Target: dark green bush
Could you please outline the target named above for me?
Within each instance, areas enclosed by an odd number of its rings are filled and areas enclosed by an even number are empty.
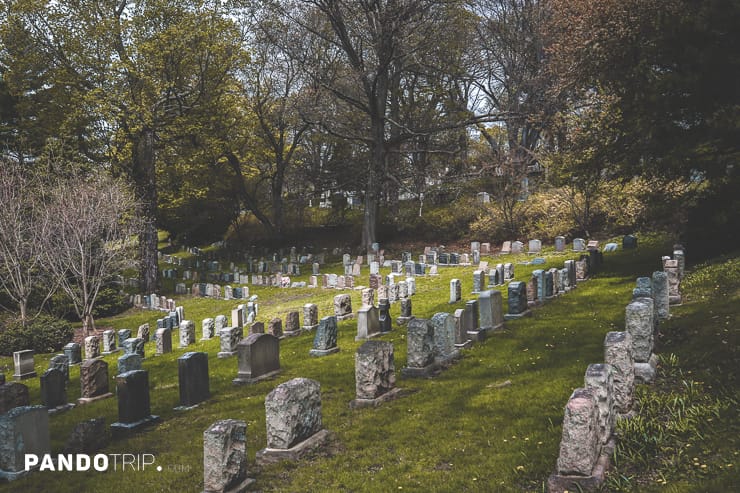
[[[31,349],[38,353],[48,353],[60,350],[64,345],[72,340],[74,329],[68,321],[45,315],[41,315],[35,319],[27,321],[25,326],[17,319],[6,320],[0,328],[0,355],[10,355],[16,351]]]

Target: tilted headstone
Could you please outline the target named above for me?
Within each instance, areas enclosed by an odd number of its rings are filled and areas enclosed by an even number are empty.
[[[279,339],[269,334],[253,334],[240,341],[237,346],[238,366],[238,372],[237,376],[232,382],[236,384],[248,384],[257,382],[273,376],[280,372],[279,343]]]
[[[171,330],[166,328],[161,328],[156,330],[155,335],[155,353],[157,356],[172,352],[172,341]]]
[[[8,480],[16,480],[27,473],[25,461],[26,454],[33,454],[40,458],[46,454],[51,454],[49,423],[49,416],[45,406],[23,406],[11,409],[7,413],[0,415],[0,444],[4,444],[0,449],[0,476]]]
[[[247,477],[247,451],[246,438],[247,424],[243,421],[231,419],[216,421],[209,428],[204,431],[203,438],[204,472],[204,493],[222,493],[244,491],[254,480]]]
[[[34,350],[24,350],[22,351],[17,351],[13,353],[14,367],[14,379],[21,380],[37,376],[34,367]]]
[[[604,343],[604,362],[614,367],[614,399],[617,412],[624,415],[630,412],[633,402],[634,380],[634,363],[632,351],[632,340],[631,335],[627,332],[613,332],[607,332]]]
[[[202,328],[202,336],[201,340],[209,340],[214,337],[215,333],[215,322],[213,318],[207,318],[202,320],[201,326]]]
[[[218,358],[227,358],[236,355],[237,351],[237,346],[243,337],[243,329],[240,327],[228,327],[221,330],[220,335],[220,351],[217,355]]]
[[[368,341],[360,346],[355,354],[355,367],[356,399],[349,405],[353,407],[361,407],[375,405],[396,393],[396,382],[393,343],[386,341]]]
[[[266,429],[267,433],[267,447],[257,452],[257,464],[266,464],[282,460],[298,460],[307,452],[320,447],[327,437],[327,433],[322,424],[322,415],[320,385],[317,381],[305,378],[295,378],[278,386],[266,396],[265,401]]]
[[[612,436],[614,430],[616,419],[616,414],[614,406],[613,369],[611,365],[605,364],[590,364],[585,372],[584,381],[585,387],[592,389],[597,400],[598,414],[598,434],[602,444],[606,444]]]
[[[409,321],[407,332],[407,366],[402,369],[402,375],[409,377],[424,377],[430,375],[437,367],[434,356],[435,356],[434,331],[431,321],[427,319],[415,318]]]
[[[143,369],[142,363],[142,359],[140,355],[136,353],[130,353],[122,356],[118,358],[117,363],[117,374],[121,374],[130,371],[140,370]]]
[[[574,475],[587,476],[591,475],[600,453],[600,445],[598,431],[598,408],[595,395],[592,390],[580,388],[574,391],[565,408],[562,436],[560,444],[560,451],[557,463],[557,472],[562,475]]]
[[[195,322],[188,320],[183,320],[179,326],[179,347],[184,348],[190,345],[195,343]]]
[[[314,304],[310,303],[303,306],[303,318],[304,322],[303,326],[303,330],[311,331],[318,327],[318,307]]]
[[[82,361],[81,354],[81,346],[77,343],[72,342],[65,345],[63,349],[65,356],[67,356],[70,365],[78,364]]]
[[[189,408],[209,398],[210,394],[208,364],[208,354],[204,352],[188,352],[178,358],[178,378],[179,386],[180,408]]]
[[[118,399],[118,421],[111,425],[114,436],[133,430],[157,420],[158,416],[151,415],[148,370],[134,370],[116,376],[116,391]]]
[[[108,370],[108,364],[102,360],[94,359],[83,361],[80,366],[80,374],[81,396],[78,402],[85,403],[112,396],[109,391]]]
[[[99,336],[92,335],[85,337],[84,341],[85,351],[85,359],[92,359],[97,358],[101,355],[100,346],[100,340]]]
[[[316,330],[313,342],[313,346],[309,353],[312,356],[320,357],[335,353],[339,351],[337,344],[337,339],[338,333],[336,316],[328,316],[321,319]]]

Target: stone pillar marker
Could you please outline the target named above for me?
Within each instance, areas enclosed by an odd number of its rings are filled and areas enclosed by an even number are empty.
[[[209,340],[214,337],[215,333],[215,322],[213,318],[207,318],[202,320],[202,336],[201,341],[205,340]]]
[[[393,343],[386,341],[366,341],[357,351],[355,355],[355,366],[356,398],[350,402],[350,408],[375,407],[399,395],[400,389],[395,387],[396,382]]]
[[[22,351],[17,351],[13,353],[14,367],[14,374],[13,376],[15,380],[21,380],[31,378],[37,376],[37,374],[34,368],[34,350],[24,350]]]
[[[508,286],[508,311],[504,318],[506,320],[511,320],[523,317],[528,315],[531,313],[528,308],[526,283],[519,281],[512,281]]]
[[[299,319],[299,312],[295,311],[290,311],[286,316],[284,335],[290,337],[299,335],[301,333],[301,329]]]
[[[245,491],[255,480],[247,477],[247,458],[246,435],[247,425],[244,421],[228,419],[215,422],[204,432],[203,439],[204,463],[204,493],[221,493]]]
[[[156,350],[155,354],[159,356],[168,353],[172,352],[172,345],[171,330],[166,328],[160,328],[155,331],[155,340]]]
[[[614,405],[613,384],[613,369],[611,365],[607,364],[590,364],[587,369],[584,378],[584,386],[592,390],[596,399],[598,410],[598,423],[599,427],[598,432],[602,445],[606,445],[612,438],[616,420],[616,414]]]
[[[435,359],[436,363],[444,367],[460,357],[460,352],[455,346],[455,321],[454,316],[448,313],[438,312],[431,319],[434,333]]]
[[[111,424],[111,429],[114,435],[123,435],[158,420],[158,416],[151,416],[148,371],[144,370],[134,370],[116,376],[116,385],[118,400],[118,411],[119,421]]]
[[[65,345],[63,349],[64,353],[67,357],[70,365],[75,365],[81,363],[82,360],[81,355],[81,346],[77,343],[72,342]]]
[[[653,343],[654,321],[653,302],[652,298],[638,298],[627,305],[625,312],[625,330],[631,335],[635,378],[643,383],[649,383],[655,378],[657,365],[657,358],[653,353]]]
[[[195,343],[195,325],[193,321],[187,320],[182,320],[179,325],[179,334],[180,348],[185,348],[190,345]]]
[[[323,428],[322,419],[320,385],[317,381],[305,378],[295,378],[278,386],[266,396],[265,402],[267,437],[267,447],[257,452],[257,464],[264,465],[286,460],[294,461],[298,460],[308,453],[323,448],[329,436],[329,432]]]
[[[188,352],[178,358],[178,376],[180,405],[174,409],[179,410],[186,410],[194,408],[201,402],[209,398],[210,394],[208,364],[208,354],[204,352]]]
[[[404,377],[427,377],[438,369],[435,359],[434,330],[431,321],[427,319],[414,318],[408,323],[407,336],[407,366],[401,370]]]
[[[218,358],[227,358],[236,355],[238,343],[243,339],[243,329],[240,327],[228,327],[221,330],[220,335],[220,352],[216,354]]]
[[[103,354],[111,354],[119,350],[116,344],[116,332],[111,329],[104,331],[102,335],[103,349]]]
[[[85,353],[85,359],[92,359],[100,357],[100,337],[93,335],[87,337],[84,339]]]
[[[302,327],[303,331],[310,331],[316,329],[318,326],[318,309],[317,305],[310,303],[303,305],[303,311],[304,323]]]
[[[634,385],[634,363],[632,351],[633,346],[631,335],[627,332],[616,332],[612,331],[607,333],[604,343],[605,354],[604,357],[604,362],[611,365],[615,368],[614,375],[614,398],[616,411],[621,415],[628,415],[632,409]]]
[[[269,334],[252,334],[242,340],[237,344],[238,372],[237,376],[232,382],[237,385],[244,384],[252,384],[272,377],[280,372],[279,343],[279,339]]]
[[[34,454],[40,457],[51,452],[49,425],[49,414],[44,406],[26,406],[12,408],[0,416],[0,464],[0,477],[10,481],[16,480],[29,472],[25,470],[25,454]]]
[[[310,356],[320,357],[335,353],[339,351],[337,344],[338,329],[337,328],[337,320],[335,316],[328,316],[322,318],[317,328],[313,343],[313,347],[309,352]]]
[[[652,277],[652,283],[653,295],[655,303],[655,309],[657,313],[658,320],[665,320],[669,318],[669,293],[668,278],[666,273],[662,271],[654,271]]]

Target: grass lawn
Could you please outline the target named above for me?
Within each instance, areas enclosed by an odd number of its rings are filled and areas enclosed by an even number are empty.
[[[555,469],[564,407],[573,389],[582,386],[586,366],[603,360],[603,338],[608,331],[624,329],[624,312],[636,278],[659,268],[661,255],[670,253],[670,244],[662,240],[640,238],[640,249],[607,254],[601,274],[535,310],[531,317],[506,322],[506,330],[464,352],[462,360],[433,379],[400,379],[400,370],[406,363],[405,328],[397,326],[381,339],[394,342],[398,386],[405,390],[403,397],[374,409],[350,410],[347,403],[354,398],[354,364],[356,320],[339,322],[339,353],[321,358],[311,358],[312,333],[281,341],[281,375],[252,386],[233,386],[237,358],[217,359],[218,339],[197,343],[186,350],[208,352],[212,398],[190,411],[178,413],[177,357],[186,351],[176,348],[172,354],[155,357],[154,342],[147,343],[144,367],[149,373],[153,414],[161,416],[161,422],[127,439],[113,441],[102,453],[155,454],[157,469],[98,472],[36,472],[17,482],[0,486],[0,491],[110,492],[126,491],[199,492],[203,483],[202,432],[216,420],[230,418],[246,420],[250,476],[258,479],[255,488],[266,491],[543,491],[547,476]],[[639,463],[649,449],[639,447],[639,430],[621,430],[633,448],[622,447],[608,488],[627,491],[649,485],[668,491],[704,491],[695,485],[722,488],[740,484],[737,472],[738,431],[736,407],[717,404],[738,397],[737,304],[740,294],[739,275],[727,275],[727,262],[702,270],[701,278],[689,277],[685,283],[686,302],[673,310],[674,316],[666,325],[659,352],[678,354],[678,364],[666,362],[671,379],[639,391],[644,402],[670,394],[689,370],[696,387],[686,398],[687,405],[695,401],[714,419],[714,425],[689,428],[691,457],[681,455],[665,486],[651,468],[659,461]],[[264,396],[277,385],[294,377],[314,378],[321,383],[324,426],[334,434],[330,456],[319,455],[297,464],[285,463],[260,469],[253,462],[256,451],[266,446]],[[417,278],[417,293],[413,298],[413,314],[421,318],[463,307],[471,292],[473,267],[439,267],[440,276]],[[259,294],[260,320],[267,321],[311,302],[318,304],[320,317],[333,313],[332,298],[340,291],[250,287],[250,294]],[[52,450],[58,453],[76,422],[103,415],[108,425],[118,419],[115,397],[51,417]],[[199,340],[201,319],[221,314],[229,315],[236,302],[182,297],[186,318],[195,321]],[[146,321],[154,328],[159,312],[132,310],[122,315],[98,321],[98,325],[133,329]],[[528,279],[533,269],[557,267],[576,254],[558,255],[546,250],[546,266],[515,265],[516,280]],[[463,300],[455,305],[447,304],[451,278],[463,279]],[[79,397],[79,368],[71,367],[69,400]],[[39,403],[39,379],[24,381],[30,388],[32,403]],[[36,355],[36,370],[41,375],[52,355]],[[526,256],[489,258],[489,263],[526,260]],[[0,366],[10,378],[12,360],[0,357]],[[112,381],[118,356],[106,356]],[[351,291],[354,309],[360,308],[360,291]],[[333,264],[321,271],[340,273],[341,265]],[[700,466],[693,466],[693,450],[702,457]],[[711,288],[720,278],[728,283],[720,289]],[[400,303],[390,309],[394,319],[399,315]],[[625,464],[621,458],[630,457],[636,465]],[[717,297],[723,289],[731,293]]]

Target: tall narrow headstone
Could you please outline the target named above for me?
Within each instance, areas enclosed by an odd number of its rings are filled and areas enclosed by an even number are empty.
[[[601,443],[606,444],[612,436],[614,430],[616,419],[616,414],[614,406],[613,369],[611,365],[605,364],[590,364],[587,369],[584,378],[585,387],[592,389],[597,400],[598,414],[598,423],[599,427],[598,432]]]
[[[379,330],[384,333],[392,331],[392,322],[390,314],[390,302],[386,299],[379,299],[378,308],[378,318]]]
[[[130,338],[124,341],[123,346],[124,354],[129,354],[134,353],[139,354],[142,358],[145,358],[145,349],[144,340],[140,338]]]
[[[116,375],[116,391],[118,399],[118,421],[111,425],[114,436],[123,434],[135,430],[152,422],[158,420],[158,416],[151,415],[148,370],[136,370]]]
[[[207,318],[202,320],[202,336],[201,340],[209,340],[214,337],[215,333],[215,322],[213,318]]]
[[[210,395],[208,364],[208,354],[204,352],[188,352],[178,358],[178,374],[180,405],[177,409],[185,409],[193,407],[206,400]]]
[[[187,320],[183,320],[179,326],[179,336],[180,348],[185,348],[190,345],[195,343],[195,325],[193,321]]]
[[[445,366],[460,356],[460,352],[455,346],[455,321],[454,316],[448,313],[441,312],[434,314],[431,320],[434,333],[433,337],[435,348],[435,359],[437,363]]]
[[[155,353],[157,356],[172,352],[172,341],[171,330],[166,328],[160,328],[155,331]]]
[[[231,419],[216,421],[204,432],[203,439],[204,471],[204,493],[223,493],[245,491],[255,480],[247,477],[247,453],[246,436],[247,424],[243,421]]]
[[[102,335],[103,349],[103,354],[110,354],[119,350],[116,344],[116,332],[111,329],[104,331]]]
[[[317,305],[310,303],[303,306],[303,315],[304,319],[303,330],[308,331],[315,330],[318,326],[318,310]]]
[[[450,298],[449,303],[452,304],[459,302],[461,299],[461,281],[458,279],[452,279],[450,282]]]
[[[316,332],[313,343],[313,347],[309,352],[311,356],[319,357],[335,353],[339,351],[337,344],[337,337],[338,333],[337,328],[337,321],[335,316],[328,316],[322,318],[319,323]]]
[[[658,320],[666,320],[669,316],[669,295],[668,278],[665,272],[659,271],[654,271],[652,277],[652,283],[653,295],[655,303],[655,309],[657,312],[657,316]]]
[[[428,376],[437,369],[437,365],[435,361],[434,329],[430,320],[418,318],[414,318],[409,321],[407,332],[407,366],[402,369],[402,375],[409,377],[424,377]]]
[[[629,332],[613,332],[607,333],[604,343],[605,354],[604,359],[605,363],[612,365],[615,369],[614,376],[614,392],[615,408],[619,414],[626,415],[631,411],[633,402],[634,380],[634,363],[632,351],[632,339]]]

